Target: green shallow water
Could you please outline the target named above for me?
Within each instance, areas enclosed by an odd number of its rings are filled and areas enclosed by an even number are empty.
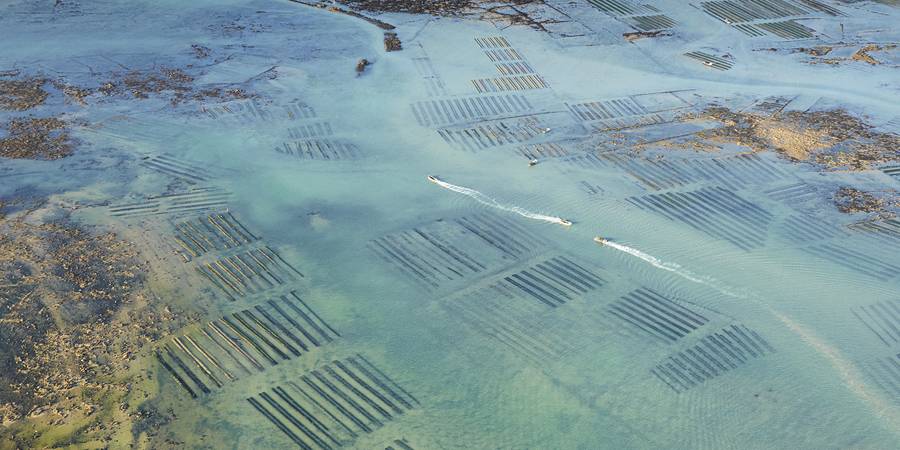
[[[495,76],[472,38],[499,33],[485,23],[395,16],[405,50],[388,54],[380,50],[380,31],[358,20],[283,2],[186,5],[83,6],[109,12],[106,31],[65,28],[65,21],[20,24],[2,63],[60,71],[73,81],[86,78],[85,62],[133,67],[191,64],[190,43],[202,43],[227,60],[202,69],[204,82],[240,82],[276,67],[276,79],[257,78],[250,84],[272,117],[243,122],[226,113],[214,120],[194,105],[174,109],[157,100],[92,105],[71,114],[97,126],[76,130],[85,150],[64,163],[5,162],[15,173],[3,174],[3,193],[26,186],[86,205],[77,218],[143,233],[148,245],[165,255],[160,269],[201,290],[170,285],[172,300],[210,320],[258,305],[293,290],[340,335],[333,342],[239,379],[194,400],[158,364],[150,364],[160,391],[155,401],[177,414],[164,433],[189,448],[286,448],[296,444],[246,400],[360,353],[419,402],[341,444],[355,448],[383,448],[402,438],[415,448],[892,448],[900,430],[897,393],[875,367],[898,350],[894,342],[882,343],[853,312],[870,305],[897,300],[896,242],[878,241],[841,227],[851,220],[829,207],[828,192],[840,184],[896,183],[876,173],[824,175],[766,153],[757,157],[778,176],[741,183],[754,170],[726,158],[735,148],[711,155],[684,151],[664,155],[664,161],[721,159],[720,170],[739,179],[697,179],[657,191],[614,164],[591,168],[550,158],[531,168],[511,144],[472,152],[450,146],[434,130],[418,124],[409,104],[430,99],[419,66],[427,55],[450,95],[474,94],[467,80]],[[743,106],[769,94],[828,95],[803,81],[812,69],[796,68],[774,89],[764,75],[739,74],[718,80],[678,67],[657,72],[638,56],[668,49],[630,50],[621,46],[562,48],[543,35],[518,28],[503,33],[552,84],[553,89],[526,93],[533,116],[544,117],[552,130],[536,140],[553,140],[584,150],[589,133],[567,110],[566,102],[693,88],[685,97],[698,104],[716,98]],[[214,187],[231,193],[223,206],[302,274],[275,288],[231,300],[195,273],[193,263],[176,263],[173,225],[183,216],[111,217],[103,201],[117,206],[180,188]],[[657,365],[731,326],[754,331],[772,348],[756,356],[706,358],[704,365],[685,370],[673,389],[661,379]],[[655,314],[704,316],[704,324],[669,342],[611,312],[630,292],[650,289],[671,301]],[[333,132],[326,138],[355,146],[359,159],[305,160],[275,152],[295,127],[326,121]],[[690,218],[642,209],[627,200],[669,192],[685,193],[721,186],[750,203],[724,214],[712,211],[727,200],[704,198]],[[542,287],[514,288],[515,275],[560,256],[603,281],[577,281],[570,271],[538,297],[568,299],[552,307],[527,295]],[[486,194],[502,204],[574,220],[572,228],[544,223],[484,205],[425,180],[431,174]],[[172,184],[175,177],[140,164],[147,153],[190,162],[205,179],[191,186]],[[598,234],[646,253],[677,270],[663,270],[633,256],[591,242]],[[810,198],[775,199],[765,191],[803,182],[818,189]],[[809,254],[809,247],[836,246],[873,259],[847,265],[847,253],[828,258]],[[410,244],[416,229],[454,250],[437,257],[426,243]],[[799,228],[788,218],[834,230],[832,235],[790,234]],[[460,225],[461,217],[492,224],[489,240]],[[317,117],[292,120],[282,111],[300,101]],[[758,239],[748,251],[716,234],[724,232]],[[837,70],[816,83],[840,85],[856,75]],[[359,57],[373,58],[375,64],[360,78],[351,70]],[[866,93],[886,76],[880,72],[853,89]],[[885,99],[860,106],[874,114],[886,113]],[[451,255],[467,254],[478,271],[469,271]],[[722,219],[726,225],[697,229],[704,219]],[[900,326],[900,312],[884,309],[892,326]],[[222,32],[222,23],[242,23],[244,31]],[[391,239],[394,253],[377,249],[380,239]],[[678,328],[647,317],[648,327]],[[50,29],[54,33],[43,46],[34,43]],[[645,166],[657,160],[627,154]],[[319,410],[316,418],[339,427]],[[65,19],[76,24],[96,15]],[[861,93],[844,96],[858,103]]]

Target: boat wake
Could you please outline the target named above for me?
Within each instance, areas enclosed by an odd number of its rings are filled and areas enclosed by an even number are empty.
[[[631,247],[607,240],[603,240],[603,245],[607,246],[638,258],[648,263],[657,268],[665,270],[676,274],[690,281],[697,283],[706,285],[726,295],[737,298],[746,298],[746,295],[737,292],[723,285],[715,279],[710,277],[697,275],[690,271],[675,263],[665,262],[653,256]]]
[[[609,241],[605,241],[604,245],[636,257],[658,268],[675,273],[691,281],[698,283],[704,283],[704,281],[685,269],[681,268],[681,266],[677,264],[664,262],[652,256],[634,248]]]
[[[534,213],[517,206],[505,205],[486,195],[476,190],[448,183],[441,180],[434,176],[429,176],[428,179],[439,186],[452,191],[468,196],[485,205],[506,211],[515,213],[526,218],[548,222],[566,226],[571,226],[572,222],[563,218]]]

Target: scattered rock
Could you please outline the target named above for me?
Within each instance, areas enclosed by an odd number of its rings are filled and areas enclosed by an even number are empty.
[[[170,103],[175,106],[188,100],[201,101],[210,98],[220,98],[239,99],[251,97],[244,90],[237,88],[224,89],[219,87],[204,89],[197,89],[194,85],[195,78],[181,69],[175,68],[163,68],[156,71],[132,71],[121,74],[114,74],[113,79],[101,85],[97,90],[102,94],[110,97],[127,95],[132,98],[141,99],[148,99],[151,95],[164,96],[169,96]]]
[[[43,104],[49,94],[43,87],[47,80],[40,78],[32,78],[21,80],[0,80],[0,109],[22,111],[30,109]]]
[[[325,9],[328,11],[336,13],[343,14],[363,20],[372,24],[384,30],[391,30],[395,29],[395,26],[385,22],[366,16],[354,11],[341,8],[330,4],[330,3],[306,1],[302,0],[288,0],[292,2],[312,7]]]
[[[845,186],[839,188],[833,195],[833,202],[839,211],[846,214],[863,213],[877,214],[878,219],[891,218],[895,215],[889,208],[898,206],[898,200],[895,192],[877,193],[867,192],[850,187]]]
[[[871,52],[891,50],[897,47],[894,45],[890,45],[882,46],[874,44],[870,44],[861,48],[851,56],[852,60],[865,62],[871,65],[877,65],[882,64],[877,60],[869,53]]]
[[[629,32],[623,33],[623,36],[626,41],[633,42],[645,38],[661,37],[668,36],[672,36],[671,32],[664,30],[658,30],[656,31],[643,31]]]
[[[812,56],[819,57],[825,56],[833,51],[833,47],[829,46],[815,46],[817,47],[806,48],[804,47],[793,49],[792,52],[797,53],[804,53]],[[774,51],[775,49],[771,49]]]
[[[384,44],[386,52],[397,51],[402,50],[402,44],[396,33],[390,32],[384,32]]]
[[[202,59],[208,57],[211,53],[211,49],[205,46],[197,44],[192,44],[191,47],[194,53],[194,56],[198,59]]]
[[[2,127],[6,130],[6,136],[0,139],[0,157],[23,159],[54,160],[72,155],[74,145],[66,127],[66,122],[57,118],[24,118],[12,119]]]
[[[864,170],[880,164],[900,161],[900,135],[874,131],[871,125],[841,109],[809,112],[791,111],[770,116],[732,111],[728,108],[713,106],[693,117],[721,122],[723,127],[698,133],[697,137],[713,142],[728,143],[744,146],[756,151],[775,151],[795,161],[813,162],[831,168],[844,168],[854,170]]]
[[[345,3],[352,7],[367,11],[378,12],[398,12],[416,14],[428,14],[440,16],[453,16],[467,11],[473,6],[473,2],[469,0],[344,0]]]
[[[67,100],[73,101],[81,105],[87,105],[86,98],[92,94],[92,90],[66,84],[58,81],[54,81],[53,84],[57,89],[61,90],[66,97]]]
[[[362,74],[365,70],[367,66],[371,64],[367,59],[363,58],[358,61],[356,65],[356,69],[357,75],[358,75]]]
[[[27,208],[0,218],[0,387],[0,421],[4,427],[4,443],[14,442],[13,448],[63,447],[87,440],[108,440],[127,424],[128,413],[121,409],[132,389],[135,373],[130,370],[143,346],[160,337],[167,325],[176,321],[173,316],[164,314],[147,300],[144,276],[146,266],[134,246],[112,233],[92,230],[72,222],[64,211]],[[0,204],[47,204],[14,199],[0,199]],[[39,221],[45,217],[55,217],[52,221]]]

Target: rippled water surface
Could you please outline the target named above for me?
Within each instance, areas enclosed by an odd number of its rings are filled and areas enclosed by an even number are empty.
[[[71,109],[82,151],[60,162],[2,161],[2,191],[7,194],[24,186],[56,194],[58,201],[80,205],[75,217],[137,236],[153,270],[148,275],[156,292],[197,315],[188,327],[149,345],[142,359],[154,389],[152,401],[175,413],[162,435],[189,448],[707,448],[894,448],[900,434],[900,387],[897,222],[882,222],[879,230],[847,225],[862,218],[838,213],[829,199],[835,187],[847,184],[896,188],[897,181],[877,171],[829,172],[728,144],[714,153],[649,147],[637,153],[631,143],[695,132],[712,124],[679,122],[677,116],[714,103],[745,110],[773,100],[789,110],[842,105],[884,123],[896,113],[896,70],[863,66],[823,68],[753,50],[763,46],[696,9],[654,1],[678,22],[676,37],[627,43],[619,38],[621,23],[586,3],[561,9],[596,28],[580,41],[519,26],[501,30],[487,22],[390,14],[378,17],[396,25],[404,50],[384,53],[381,30],[364,21],[290,2],[256,2],[82,3],[80,15],[44,17],[13,4],[5,18],[3,65],[61,75],[76,84],[114,70],[184,67],[200,86],[240,84],[255,98],[190,100],[173,108],[165,99],[109,101]],[[491,51],[511,49],[547,87],[483,93],[470,81],[499,77]],[[732,52],[735,68],[719,73],[681,54],[708,45]],[[843,7],[849,27],[885,26],[863,10]],[[211,48],[211,57],[195,58],[191,44]],[[374,63],[359,76],[353,66],[363,56]],[[475,38],[501,37],[507,42],[494,48]],[[429,181],[427,175],[478,194]],[[813,11],[815,20],[838,20]]]

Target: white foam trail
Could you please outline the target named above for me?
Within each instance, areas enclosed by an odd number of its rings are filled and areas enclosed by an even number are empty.
[[[675,263],[664,262],[653,256],[631,247],[605,240],[604,245],[634,256],[656,267],[676,274],[690,281],[709,286],[726,295],[737,298],[746,298],[747,296],[725,286],[717,280],[711,277],[697,275],[690,271]]]
[[[557,216],[550,216],[531,212],[517,206],[504,205],[476,190],[451,184],[435,178],[431,177],[430,180],[439,186],[458,193],[468,196],[485,205],[517,214],[530,219],[539,220],[566,226],[572,223]]]
[[[691,281],[698,283],[706,284],[704,280],[696,277],[696,276],[679,265],[674,263],[666,263],[652,256],[634,248],[623,245],[613,242],[607,241],[604,245],[618,250],[636,257],[658,268],[675,273]]]

